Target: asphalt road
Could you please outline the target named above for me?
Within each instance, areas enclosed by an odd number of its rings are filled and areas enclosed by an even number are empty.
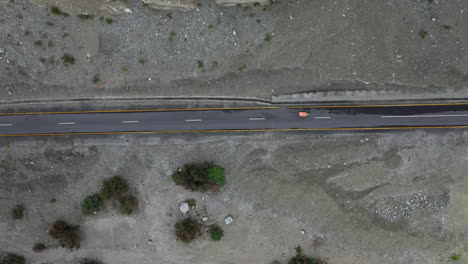
[[[396,105],[330,106],[299,106],[289,107],[285,106],[275,107],[175,109],[131,110],[105,111],[53,112],[23,113],[0,113],[0,136],[24,136],[47,135],[140,133],[200,132],[247,131],[322,130],[360,130],[453,128],[468,128],[468,103],[464,104],[453,104]],[[310,113],[310,117],[302,118],[298,117],[298,111],[306,111]]]

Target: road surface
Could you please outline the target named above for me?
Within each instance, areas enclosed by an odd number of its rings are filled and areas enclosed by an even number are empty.
[[[468,103],[454,103],[450,104],[372,105],[350,106],[296,106],[225,108],[165,109],[141,110],[93,111],[61,112],[7,113],[0,113],[0,136],[24,136],[86,134],[164,133],[202,132],[251,131],[278,131],[301,130],[317,131],[336,130],[380,130],[403,129],[458,128],[468,128]],[[310,113],[310,117],[304,118],[298,117],[298,111],[306,111]]]

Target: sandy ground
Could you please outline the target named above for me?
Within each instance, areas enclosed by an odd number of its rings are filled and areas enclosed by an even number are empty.
[[[431,93],[436,86],[454,93],[467,90],[467,78],[468,64],[466,56],[468,12],[468,2],[464,0],[440,1],[415,0],[375,1],[312,1],[308,0],[286,1],[264,7],[220,7],[208,0],[200,0],[201,7],[189,12],[157,11],[143,6],[141,1],[129,0],[127,4],[132,13],[113,16],[95,5],[103,1],[30,0],[0,0],[0,48],[5,51],[0,56],[0,99],[5,100],[24,98],[56,98],[94,96],[223,95],[268,97],[272,95],[331,89],[329,83],[339,82],[346,88],[346,82],[368,84],[373,89],[396,84],[404,93],[417,89]],[[49,6],[37,3],[55,3],[71,15],[67,17],[51,14]],[[77,59],[73,66],[64,66],[61,58],[66,52]],[[86,12],[96,15],[90,20],[81,20],[75,15]],[[104,18],[113,18],[113,24],[107,24]]]
[[[0,251],[12,251],[25,255],[29,263],[74,264],[82,257],[96,257],[107,263],[164,263],[219,264],[270,263],[275,259],[285,263],[288,257],[294,254],[294,247],[301,245],[306,253],[327,259],[331,264],[382,263],[448,263],[451,255],[466,252],[468,229],[467,186],[468,133],[459,131],[380,134],[334,134],[326,135],[301,133],[190,135],[91,137],[60,137],[1,141],[0,164]],[[79,211],[80,200],[97,191],[102,179],[120,174],[128,179],[140,202],[136,215],[122,217],[110,208],[95,216],[83,217]],[[174,185],[170,173],[184,162],[212,160],[226,168],[228,185],[215,195],[192,193]],[[209,216],[209,223],[219,223],[225,230],[225,238],[219,242],[211,242],[206,235],[191,245],[185,245],[175,240],[173,223],[183,215],[178,211],[179,203],[188,198],[195,198],[199,207],[190,213],[198,218]],[[59,218],[80,225],[83,238],[81,250],[70,252],[57,247],[39,254],[31,252],[32,245],[40,241],[55,245],[47,235],[48,224]],[[21,202],[27,209],[25,219],[13,221],[8,209]],[[234,224],[227,226],[222,222],[226,215],[234,216]],[[57,199],[56,203],[48,202],[53,198]]]

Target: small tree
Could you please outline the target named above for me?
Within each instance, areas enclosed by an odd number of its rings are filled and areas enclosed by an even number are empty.
[[[213,225],[211,226],[210,226],[208,231],[212,240],[214,241],[218,241],[221,240],[224,235],[224,233],[222,229],[217,225]]]
[[[61,247],[64,247],[71,250],[80,248],[80,238],[78,234],[79,226],[77,225],[70,225],[64,221],[58,220],[53,223],[51,228],[49,231],[50,236],[58,241]]]
[[[181,241],[185,243],[189,243],[200,236],[201,232],[201,224],[197,221],[189,217],[176,223],[175,225],[175,229],[176,237]]]
[[[95,194],[85,198],[82,204],[82,211],[84,215],[89,215],[94,214],[101,210],[103,206],[103,201],[101,197],[97,194]]]
[[[127,181],[123,178],[119,176],[114,176],[104,181],[101,190],[100,194],[103,199],[121,198],[128,190],[129,188]]]
[[[220,187],[222,187],[225,183],[224,169],[210,162],[206,162],[201,163],[197,163],[185,164],[183,168],[176,171],[172,176],[173,179],[176,184],[184,186],[187,189],[193,191],[203,191],[216,190]]]
[[[135,208],[137,204],[137,200],[135,196],[131,194],[128,194],[126,195],[120,199],[120,213],[122,214],[129,215],[132,213]]]

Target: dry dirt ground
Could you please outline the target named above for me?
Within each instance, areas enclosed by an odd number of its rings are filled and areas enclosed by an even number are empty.
[[[422,263],[450,263],[449,256],[463,254],[458,263],[467,263],[468,225],[468,176],[468,131],[442,131],[382,134],[361,133],[324,135],[304,133],[286,134],[281,133],[167,136],[64,137],[29,139],[2,139],[0,157],[0,251],[10,251],[24,255],[30,263],[77,264],[82,257],[95,257],[108,264],[140,263],[217,264],[270,264],[274,259],[285,263],[294,253],[294,247],[300,244],[306,253],[327,259],[331,264]],[[136,214],[126,217],[121,216],[112,208],[94,216],[84,217],[80,212],[80,202],[86,196],[96,192],[103,179],[120,174],[129,181],[140,202]],[[181,163],[212,160],[226,168],[227,184],[219,193],[210,195],[190,192],[173,184],[170,175]],[[193,244],[185,245],[175,239],[173,224],[182,217],[178,205],[187,198],[196,198],[199,208],[191,212],[196,218],[209,217],[208,223],[218,223],[225,229],[225,237],[219,242],[213,242],[205,235]],[[82,248],[72,252],[56,247],[40,253],[30,251],[33,244],[40,241],[55,245],[46,233],[50,223],[58,218],[81,226]],[[25,219],[13,221],[9,209],[20,202],[26,206]],[[225,225],[223,219],[227,214],[234,217],[233,225]]]
[[[454,92],[468,91],[467,75],[468,63],[466,52],[468,40],[468,2],[464,0],[409,0],[377,1],[283,0],[271,5],[256,7],[218,7],[210,0],[200,0],[198,9],[189,12],[159,11],[143,6],[142,1],[132,0],[125,1],[132,14],[113,15],[96,7],[98,1],[42,0],[0,0],[0,47],[4,52],[0,57],[0,100],[97,96],[223,95],[268,97],[273,95],[333,88],[327,85],[332,82],[369,84],[374,89],[397,84],[405,93],[414,90],[430,93],[439,87]],[[54,15],[47,4],[58,4],[70,17]],[[66,52],[76,59],[74,65],[64,66],[61,58]],[[79,19],[76,14],[89,13],[94,15],[94,19]],[[109,25],[105,18],[112,18],[113,22]]]

